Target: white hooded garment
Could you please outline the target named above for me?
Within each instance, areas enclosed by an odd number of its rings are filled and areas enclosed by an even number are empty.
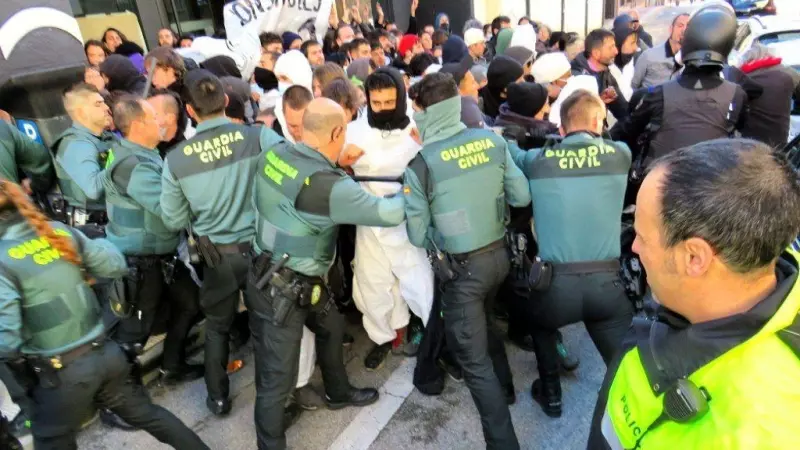
[[[536,48],[537,36],[536,32],[532,24],[525,24],[519,26],[514,29],[512,37],[508,47],[523,47],[533,52],[533,58],[535,61],[537,54]]]
[[[303,53],[297,50],[292,50],[280,56],[276,62],[274,69],[275,76],[279,78],[283,76],[291,79],[291,84],[279,81],[279,89],[282,95],[289,86],[296,85],[303,86],[313,93],[313,73],[310,65]],[[291,135],[287,126],[283,109],[283,104],[282,100],[278,100],[275,105],[275,117],[279,122],[284,133],[284,137],[293,144],[297,143]]]
[[[353,297],[355,304],[363,314],[363,324],[371,340],[379,345],[394,340],[397,330],[407,325],[410,319],[408,307],[427,324],[432,305],[434,289],[433,274],[425,250],[413,246],[409,241],[405,222],[398,226],[389,228],[358,226],[357,231],[354,264]],[[409,136],[414,126],[413,122],[403,130],[383,131],[370,127],[366,114],[348,125],[346,143],[359,146],[365,153],[352,168],[357,176],[401,177],[410,162],[420,150],[420,146]],[[361,182],[362,186],[367,192],[380,197],[401,192],[401,183],[373,182]]]

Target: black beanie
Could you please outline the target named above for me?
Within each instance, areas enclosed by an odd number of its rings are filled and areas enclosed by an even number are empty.
[[[546,87],[542,84],[523,82],[525,83],[513,83],[508,85],[507,90],[507,103],[510,110],[514,113],[527,117],[534,117],[544,106],[548,98],[548,92]]]

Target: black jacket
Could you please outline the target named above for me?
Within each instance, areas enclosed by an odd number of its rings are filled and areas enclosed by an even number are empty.
[[[754,336],[775,314],[789,294],[798,276],[798,269],[786,259],[780,259],[776,271],[778,282],[777,289],[748,312],[703,323],[692,325],[684,318],[662,307],[658,308],[658,317],[654,326],[651,320],[639,317],[635,318],[622,344],[622,349],[609,365],[595,407],[587,448],[591,450],[606,450],[610,448],[602,434],[601,425],[611,384],[625,354],[634,347],[639,348],[644,368],[651,386],[658,384],[664,390],[670,388],[677,379],[692,373],[701,367]],[[654,355],[657,351],[661,370],[655,368]],[[800,321],[795,321],[795,326],[800,326]],[[795,349],[796,353],[800,354],[800,349]]]
[[[582,52],[571,62],[572,72],[573,75],[592,75],[597,79],[599,92],[601,93],[609,87],[613,87],[617,93],[617,99],[612,103],[607,105],[608,109],[618,121],[623,119],[629,115],[629,110],[628,102],[624,97],[620,88],[615,78],[608,69],[599,73],[592,70],[586,57]]]
[[[664,103],[663,87],[659,85],[637,91],[632,95],[631,104],[634,108],[630,115],[623,120],[618,121],[609,132],[612,140],[625,142],[631,149],[635,157],[641,150],[638,139],[647,129],[656,130],[663,123]],[[718,87],[723,81],[720,77],[718,71],[703,71],[687,67],[677,80],[681,86],[691,89],[699,83],[706,89],[712,89]],[[748,96],[744,88],[740,85],[734,98],[734,102],[738,108],[733,112],[737,129],[741,130],[747,120],[746,107]],[[750,86],[751,91],[759,86]]]
[[[506,103],[500,106],[500,113],[494,124],[497,127],[504,127],[503,136],[507,139],[511,139],[516,141],[522,150],[526,150],[543,147],[549,136],[558,135],[559,131],[557,126],[549,121],[536,119],[522,116],[511,111]]]

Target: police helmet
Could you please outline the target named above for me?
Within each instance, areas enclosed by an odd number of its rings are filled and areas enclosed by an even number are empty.
[[[712,66],[723,66],[727,61],[728,56],[734,45],[738,25],[735,13],[729,4],[722,2],[714,2],[703,7],[694,12],[689,21],[685,33],[681,51],[683,64],[697,67]]]

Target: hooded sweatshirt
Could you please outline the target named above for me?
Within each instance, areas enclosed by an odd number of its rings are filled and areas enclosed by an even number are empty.
[[[523,74],[523,67],[515,60],[505,55],[501,55],[496,57],[490,64],[487,75],[488,84],[479,91],[480,96],[483,100],[484,113],[491,118],[496,118],[499,113],[499,107],[506,100],[500,96],[509,84],[517,81]]]
[[[301,51],[293,50],[282,55],[276,62],[274,72],[276,77],[284,76],[290,79],[292,83],[279,82],[279,86],[278,90],[282,96],[288,88],[294,85],[299,85],[304,87],[313,93],[313,73],[309,63]],[[275,105],[275,116],[282,130],[288,130],[285,119],[282,100],[279,98]],[[289,132],[284,132],[284,138],[293,143],[296,143]]]
[[[385,67],[377,70],[374,74],[385,74],[391,77],[397,90],[396,108],[390,112],[385,112],[375,113],[370,106],[370,94],[367,89],[366,93],[367,117],[370,127],[385,131],[394,130],[401,130],[407,128],[410,121],[407,111],[407,95],[404,81],[400,72],[393,68],[389,67]]]
[[[463,39],[456,35],[451,35],[445,42],[442,47],[442,64],[457,63],[463,60],[469,53],[468,49]]]
[[[218,77],[230,76],[242,79],[242,75],[235,62],[231,57],[223,55],[218,56],[215,56],[204,61],[200,65],[200,67],[207,70]]]
[[[109,92],[118,91],[124,91],[131,94],[140,95],[144,92],[147,82],[146,78],[141,74],[130,59],[121,55],[113,54],[108,56],[104,62],[100,64],[100,72],[108,78],[108,82],[106,87]]]
[[[534,27],[530,24],[525,24],[517,27],[514,31],[509,44],[508,47],[522,47],[526,48],[532,52],[535,60],[537,53],[536,47],[537,37]]]
[[[392,78],[397,92],[396,109],[384,113],[374,113],[369,102],[369,92],[367,92],[367,112],[348,125],[345,142],[355,144],[366,152],[352,167],[356,175],[400,177],[408,164],[418,153],[420,147],[409,135],[414,126],[408,115],[406,90],[402,75],[395,68],[385,67],[379,69],[372,75],[385,74]],[[366,184],[369,192],[380,196],[397,192],[400,184],[372,182]]]
[[[514,33],[513,29],[507,28],[500,31],[497,36],[497,42],[495,48],[495,55],[497,56],[502,55],[509,46]]]
[[[632,20],[629,15],[623,14],[615,19],[613,28],[613,32],[615,36],[615,42],[618,52],[613,65],[609,67],[609,70],[614,77],[621,91],[620,93],[629,101],[633,93],[632,83],[635,63],[637,58],[640,53],[638,51],[631,54],[626,55],[622,53],[622,47],[626,39],[631,35],[637,33],[631,29],[629,24]]]

